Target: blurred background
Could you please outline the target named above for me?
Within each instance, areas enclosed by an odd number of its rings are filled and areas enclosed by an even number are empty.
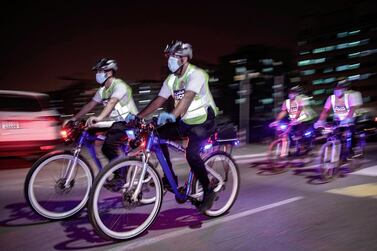
[[[117,59],[119,67],[117,76],[132,86],[135,100],[139,110],[146,106],[157,94],[168,73],[167,64],[162,52],[168,42],[176,39],[191,43],[194,51],[193,63],[205,69],[210,74],[210,88],[223,117],[237,125],[242,143],[267,142],[274,134],[267,126],[278,113],[290,87],[299,83],[304,87],[314,109],[320,112],[327,97],[332,94],[334,86],[338,79],[345,78],[352,82],[352,89],[362,92],[364,106],[358,111],[367,126],[374,128],[377,114],[377,10],[375,1],[318,0],[314,1],[234,1],[222,3],[214,1],[35,1],[16,6],[7,1],[2,7],[2,41],[0,63],[0,156],[29,156],[53,149],[61,142],[59,132],[62,119],[72,116],[92,98],[99,86],[95,81],[95,74],[89,70],[99,58],[105,57]]]

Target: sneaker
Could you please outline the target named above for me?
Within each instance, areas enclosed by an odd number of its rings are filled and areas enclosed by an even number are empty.
[[[118,173],[114,173],[113,178],[106,181],[106,183],[104,185],[105,188],[107,189],[115,192],[120,190],[124,184],[123,178]]]
[[[173,190],[167,178],[165,176],[163,177],[162,178],[163,188],[169,191],[173,192]],[[178,177],[175,175],[173,176],[176,183],[178,186]]]
[[[214,189],[209,189],[209,190],[204,192],[203,199],[201,203],[198,208],[201,213],[203,213],[207,210],[208,210],[212,207],[214,202],[216,198],[216,193],[212,190]]]

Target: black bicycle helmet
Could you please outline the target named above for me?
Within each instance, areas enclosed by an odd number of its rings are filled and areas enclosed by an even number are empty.
[[[116,72],[118,69],[116,61],[112,59],[102,58],[96,64],[96,65],[92,67],[92,71],[96,71],[101,70],[107,71],[112,70]]]
[[[335,88],[338,89],[348,89],[350,86],[350,81],[349,83],[348,79],[343,79],[339,81],[338,81]]]
[[[192,59],[193,56],[192,47],[189,43],[185,43],[181,41],[177,40],[176,41],[172,41],[171,43],[167,45],[164,51],[164,54],[168,56],[172,55],[185,56],[189,57],[189,59]]]
[[[303,94],[304,90],[302,86],[298,85],[297,85],[295,86],[294,86],[289,89],[289,93],[294,93],[292,92],[299,94]]]

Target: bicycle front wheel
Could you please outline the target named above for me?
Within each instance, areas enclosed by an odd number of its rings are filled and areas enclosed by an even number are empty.
[[[228,153],[222,152],[214,152],[205,158],[204,160],[206,168],[210,182],[210,186],[213,187],[217,195],[217,198],[214,203],[211,209],[205,211],[205,215],[212,217],[217,217],[222,215],[229,211],[235,202],[238,196],[240,186],[240,182],[239,169],[236,163]],[[193,181],[193,192],[191,196],[199,200],[202,200],[203,194],[203,190],[199,180],[195,177]]]
[[[269,163],[269,167],[262,169],[264,170],[269,169],[272,173],[277,174],[282,173],[287,171],[287,163],[285,163],[287,160],[287,156],[283,157],[283,155],[284,147],[288,147],[283,145],[283,140],[279,139],[278,139],[274,141],[269,145],[269,150],[267,158]]]
[[[328,182],[332,180],[336,175],[340,164],[339,157],[335,160],[334,155],[336,155],[334,147],[337,147],[331,142],[326,142],[321,148],[319,156],[319,162],[318,171],[320,178],[323,182]]]
[[[92,171],[84,159],[78,157],[74,166],[75,157],[69,152],[57,151],[46,155],[39,159],[32,167],[28,173],[26,178],[24,190],[26,201],[36,213],[48,219],[57,220],[67,218],[73,215],[82,209],[85,205],[88,199],[89,193],[93,179]],[[74,172],[72,180],[67,182],[68,173],[73,169]]]
[[[161,182],[159,175],[155,169],[148,162],[144,178],[141,180],[143,165],[142,160],[135,158],[126,158],[110,163],[96,178],[90,193],[90,197],[88,206],[89,218],[95,230],[101,237],[106,239],[125,240],[136,237],[144,232],[153,222],[157,216],[161,207],[163,194]],[[121,174],[123,174],[116,183],[116,187],[107,185],[109,179],[115,171]],[[140,182],[142,183],[140,192],[136,194],[137,187]]]

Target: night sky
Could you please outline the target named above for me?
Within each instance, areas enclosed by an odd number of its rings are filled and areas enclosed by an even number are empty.
[[[192,43],[194,51],[194,57],[201,61],[216,64],[220,56],[232,53],[240,46],[251,44],[263,44],[295,50],[296,37],[300,16],[307,12],[314,13],[324,8],[336,8],[349,1],[334,0],[330,1],[233,1],[222,3],[215,1],[51,1],[31,1],[23,5],[2,5],[2,45],[0,61],[0,89],[44,91],[58,90],[71,83],[61,77],[93,79],[94,75],[89,69],[100,57],[110,57],[117,60],[120,68],[118,76],[129,81],[149,79],[161,80],[161,69],[167,64],[162,52],[167,42],[177,39]]]

